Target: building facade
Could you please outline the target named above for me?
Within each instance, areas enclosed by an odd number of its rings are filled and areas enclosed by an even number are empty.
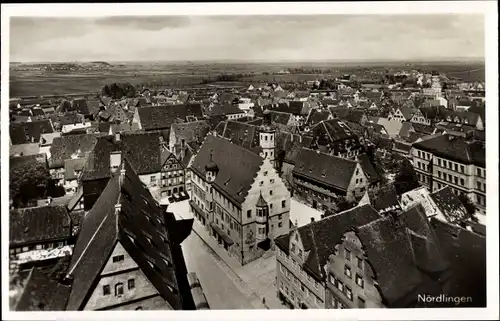
[[[464,138],[447,135],[442,135],[437,137],[413,144],[412,150],[413,164],[419,178],[420,183],[429,188],[430,192],[434,192],[446,186],[450,186],[456,195],[465,194],[475,203],[480,214],[486,215],[486,181],[485,148],[483,142],[475,141],[468,141]]]
[[[191,209],[213,237],[218,240],[219,244],[240,262],[245,264],[259,257],[271,247],[275,237],[288,232],[289,227],[290,193],[274,168],[269,158],[263,158],[222,138],[209,135],[196,156],[191,167]]]

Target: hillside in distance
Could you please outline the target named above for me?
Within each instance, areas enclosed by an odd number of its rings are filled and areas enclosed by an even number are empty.
[[[243,85],[275,81],[280,82],[300,82],[325,78],[333,78],[345,73],[370,73],[395,72],[404,70],[419,69],[426,71],[437,71],[465,81],[484,81],[485,73],[485,65],[481,62],[455,62],[319,62],[281,62],[277,63],[265,62],[259,63],[233,62],[229,63],[213,62],[108,62],[29,64],[11,65],[10,74],[10,90],[11,98],[17,97],[98,92],[105,84],[129,82],[134,85],[149,84],[156,83],[164,87],[175,87],[194,86],[202,84],[204,80],[224,74],[237,74],[244,75],[237,80]],[[304,70],[304,73],[277,74],[284,69]]]

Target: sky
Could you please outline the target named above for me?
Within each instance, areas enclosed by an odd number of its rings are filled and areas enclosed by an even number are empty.
[[[483,59],[485,54],[484,19],[481,15],[435,14],[420,15],[349,15],[227,16],[122,16],[99,18],[12,17],[10,23],[10,60],[15,62],[124,61],[199,61],[222,60],[267,61],[345,61],[349,60],[376,61],[408,60],[419,61],[458,58]]]

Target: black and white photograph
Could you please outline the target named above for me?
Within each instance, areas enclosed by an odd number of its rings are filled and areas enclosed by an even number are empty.
[[[19,5],[2,5],[2,298],[3,310],[15,319],[24,313],[34,320],[50,319],[48,312],[127,311],[140,320],[142,310],[154,310],[167,317],[176,310],[197,311],[189,316],[204,319],[219,311],[232,311],[232,319],[240,319],[238,310],[260,313],[246,318],[291,319],[338,318],[349,312],[352,319],[431,318],[437,313],[448,318],[498,318],[498,64],[497,3],[490,1],[430,3],[389,3],[327,4],[273,3],[211,4],[85,4]]]

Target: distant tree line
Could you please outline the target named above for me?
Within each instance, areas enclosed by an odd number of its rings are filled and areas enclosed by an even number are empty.
[[[127,82],[128,83],[117,83],[107,84],[103,87],[101,91],[103,96],[112,97],[110,98],[116,99],[120,99],[125,97],[127,98],[131,98],[135,97],[137,92],[135,87],[131,84]]]

